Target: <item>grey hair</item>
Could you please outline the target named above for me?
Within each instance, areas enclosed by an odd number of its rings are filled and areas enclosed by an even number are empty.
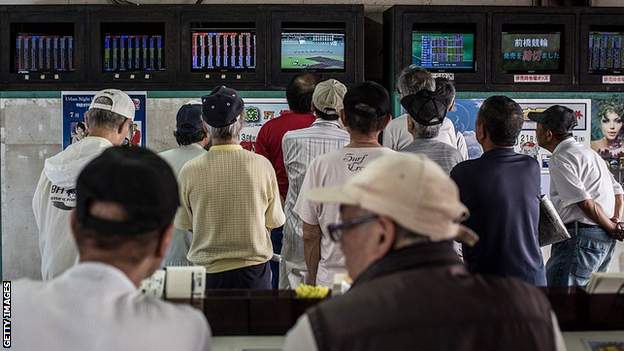
[[[431,91],[435,91],[436,87],[435,80],[428,71],[423,68],[416,65],[410,65],[402,70],[397,79],[396,87],[401,97],[417,93],[419,91],[425,89]]]
[[[424,139],[429,139],[434,138],[438,136],[441,128],[441,124],[434,125],[430,126],[426,126],[419,123],[412,118],[413,125],[414,131],[414,137]]]
[[[242,131],[243,124],[241,116],[238,116],[236,122],[228,126],[220,128],[213,127],[207,124],[205,126],[207,130],[207,134],[213,138],[222,140],[233,139],[238,140],[241,129]]]
[[[119,114],[107,110],[96,108],[92,108],[87,111],[85,115],[85,120],[89,128],[89,129],[98,128],[104,128],[108,129],[117,130],[128,118]]]

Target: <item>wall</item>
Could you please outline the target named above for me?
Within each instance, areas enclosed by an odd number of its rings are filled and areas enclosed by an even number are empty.
[[[33,220],[31,205],[32,196],[43,166],[44,159],[60,151],[61,129],[60,98],[51,97],[39,98],[0,99],[0,167],[2,202],[2,261],[3,279],[13,279],[21,277],[29,277],[36,278],[40,276],[40,261],[37,242],[37,230]],[[506,0],[502,1],[488,0],[349,0],[345,1],[323,0],[232,0],[227,3],[334,3],[365,4],[369,22],[373,25],[381,23],[381,13],[393,4],[470,5],[531,5],[533,0]],[[158,151],[174,146],[175,142],[171,136],[174,126],[174,117],[178,107],[189,99],[148,99],[148,147]],[[0,5],[13,4],[106,4],[110,1],[98,0],[34,0],[14,1],[0,0]],[[165,1],[159,0],[135,0],[145,4],[178,3],[192,4],[196,0]],[[620,0],[593,0],[597,6],[624,6]]]

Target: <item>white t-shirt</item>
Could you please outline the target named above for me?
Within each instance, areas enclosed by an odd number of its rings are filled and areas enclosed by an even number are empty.
[[[143,295],[122,271],[113,266],[97,262],[84,262],[70,268],[56,279],[45,282],[24,279],[15,281],[12,287],[13,295],[13,350],[44,350],[49,351],[82,350],[100,351],[117,350],[171,350],[210,351],[211,334],[208,324],[202,312],[189,306],[172,304],[159,299]]]
[[[615,204],[615,195],[623,193],[622,187],[614,178],[603,159],[593,150],[578,142],[572,137],[561,142],[554,150],[549,164],[550,180],[550,196],[553,204],[564,223],[570,223],[576,221],[591,225],[598,225],[585,215],[581,208],[575,204],[585,200],[592,199],[600,205],[606,214],[610,217],[614,216]]]
[[[408,114],[404,114],[392,120],[385,129],[383,133],[383,145],[394,150],[399,151],[412,143],[413,137],[408,130],[407,123]],[[468,159],[468,154],[465,140],[461,134],[455,132],[455,128],[451,120],[444,118],[439,134],[434,140],[446,143],[458,149],[464,161]]]
[[[336,186],[341,185],[375,159],[381,156],[394,153],[393,150],[383,147],[355,148],[345,147],[318,157],[312,161],[306,173],[294,210],[304,222],[313,225],[319,225],[322,231],[321,248],[321,256],[317,272],[316,284],[331,287],[334,274],[345,272],[344,256],[340,249],[339,244],[332,241],[327,231],[327,225],[339,222],[339,204],[324,204],[308,201],[305,197],[306,191],[314,188]]]

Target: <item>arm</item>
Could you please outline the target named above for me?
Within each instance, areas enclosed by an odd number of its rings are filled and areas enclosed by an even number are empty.
[[[304,255],[308,272],[306,280],[306,284],[316,285],[316,277],[321,255],[321,240],[322,232],[319,225],[314,225],[304,222],[303,227]]]
[[[614,238],[620,240],[624,238],[620,232],[618,228],[617,224],[612,221],[609,215],[607,215],[600,205],[592,199],[587,199],[576,204],[582,209],[583,213],[605,230],[610,235]]]
[[[624,200],[624,196],[621,194],[616,194],[615,197],[615,209],[614,214],[611,220],[616,223],[620,222],[622,219],[622,211],[623,207],[622,207]]]
[[[176,215],[174,219],[174,227],[178,229],[191,231],[191,233],[193,229],[192,212],[190,201],[187,190],[187,176],[186,167],[183,167],[180,172],[178,180],[179,180],[180,205],[178,208]]]
[[[268,203],[267,208],[265,214],[265,226],[270,230],[282,226],[285,222],[285,216],[282,205],[281,197],[279,193],[279,189],[274,169],[272,167],[268,161],[266,166],[269,174],[268,195]]]

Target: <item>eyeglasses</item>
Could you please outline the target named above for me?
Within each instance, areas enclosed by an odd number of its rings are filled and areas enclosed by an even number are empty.
[[[365,216],[364,216],[350,220],[345,221],[338,223],[329,224],[327,227],[327,230],[332,241],[336,242],[340,241],[343,234],[344,230],[370,222],[377,219],[379,216],[375,214],[370,214]]]

